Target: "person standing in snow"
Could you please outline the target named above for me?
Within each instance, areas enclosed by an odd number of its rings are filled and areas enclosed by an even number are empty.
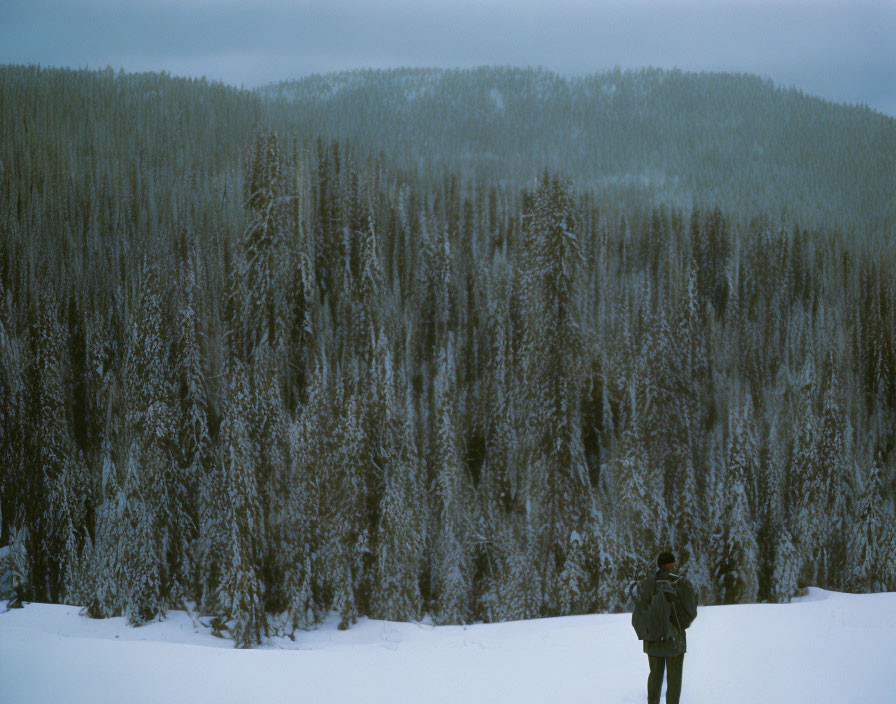
[[[666,704],[678,704],[681,690],[684,655],[686,651],[686,630],[697,616],[697,602],[694,589],[685,578],[675,573],[675,556],[670,552],[661,552],[657,559],[658,570],[655,574],[644,579],[638,584],[632,622],[639,639],[643,640],[643,648],[649,659],[650,673],[648,679],[648,704],[659,704],[664,675],[667,681]]]

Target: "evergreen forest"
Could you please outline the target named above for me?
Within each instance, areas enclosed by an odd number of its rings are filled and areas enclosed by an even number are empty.
[[[859,592],[896,590],[896,120],[862,107],[834,105],[753,77],[646,70],[567,79],[539,70],[361,71],[248,90],[168,75],[2,66],[0,83],[0,537],[24,600],[74,604],[93,617],[124,616],[135,626],[184,608],[245,648],[275,633],[297,637],[335,610],[344,629],[361,617],[450,624],[630,610],[632,588],[662,549],[672,549],[704,605],[788,601],[804,585]]]

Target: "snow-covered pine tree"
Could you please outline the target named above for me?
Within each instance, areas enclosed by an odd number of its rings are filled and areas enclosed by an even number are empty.
[[[327,539],[325,550],[327,571],[330,577],[332,593],[332,609],[340,614],[339,629],[346,629],[356,621],[366,596],[363,592],[366,582],[365,564],[369,548],[370,529],[367,520],[362,451],[364,438],[361,422],[361,406],[357,388],[358,382],[356,377],[345,380],[336,378],[337,396],[335,410],[338,414],[332,436],[331,455],[327,464],[327,491],[324,498],[325,504],[330,507],[330,517],[326,527]]]
[[[505,252],[495,254],[501,260],[486,286],[484,319],[485,337],[480,343],[485,352],[483,364],[486,370],[481,383],[481,423],[484,443],[484,455],[479,472],[475,518],[475,551],[480,573],[477,585],[477,614],[489,621],[502,620],[511,612],[515,618],[523,618],[522,614],[537,614],[538,595],[529,595],[530,588],[537,580],[521,581],[522,575],[511,570],[518,551],[527,550],[523,531],[514,527],[524,506],[522,462],[522,449],[528,441],[520,436],[518,380],[514,371],[514,336],[512,314],[512,278]]]
[[[632,551],[632,559],[640,560],[656,551],[656,546],[662,542],[666,523],[666,507],[663,500],[661,475],[650,474],[652,468],[648,459],[638,399],[642,397],[637,390],[640,383],[636,375],[629,378],[628,409],[628,424],[623,432],[618,456],[613,463],[616,520],[622,544]],[[628,576],[632,577],[635,564],[627,564]]]
[[[696,261],[691,258],[688,269],[687,294],[678,317],[677,329],[679,386],[678,391],[681,416],[680,420],[683,430],[690,435],[690,444],[695,453],[703,447],[703,440],[700,428],[706,425],[707,418],[714,406],[711,396],[712,384],[712,371],[708,357],[709,339],[705,318],[705,304],[699,297],[698,272]]]
[[[775,545],[774,568],[771,581],[771,595],[778,603],[787,603],[797,593],[801,561],[789,531],[786,526],[781,528]]]
[[[846,575],[847,545],[852,526],[852,518],[854,511],[855,489],[854,474],[848,462],[846,443],[849,431],[845,415],[841,409],[841,392],[838,372],[839,361],[831,351],[827,359],[827,380],[820,423],[818,456],[820,477],[819,487],[825,520],[825,532],[821,540],[820,550],[821,566],[820,583],[826,587],[842,589]]]
[[[82,555],[82,567],[77,587],[73,589],[77,602],[82,604],[82,613],[94,618],[104,618],[120,615],[122,611],[121,603],[123,590],[121,586],[123,562],[119,557],[123,547],[123,522],[119,520],[119,512],[123,503],[122,491],[118,480],[116,463],[113,457],[107,422],[107,431],[101,447],[100,462],[99,502],[96,512],[93,540],[87,539]]]
[[[594,597],[593,580],[588,568],[586,550],[583,537],[574,531],[568,541],[569,546],[563,566],[559,576],[560,613],[564,615],[589,614],[594,608]]]
[[[544,613],[543,594],[544,590],[541,583],[541,571],[532,568],[535,556],[533,531],[529,530],[513,516],[509,516],[499,524],[499,530],[495,536],[497,567],[495,571],[495,595],[490,604],[489,621],[507,621],[537,618]]]
[[[119,585],[122,612],[131,626],[138,626],[157,618],[165,617],[168,596],[164,593],[162,565],[159,558],[156,516],[152,487],[148,483],[152,478],[139,463],[142,455],[135,441],[126,454],[124,486],[119,494],[117,518],[122,524],[118,554],[121,571]]]
[[[622,566],[618,557],[619,551],[618,538],[613,524],[604,517],[604,511],[597,510],[589,526],[589,533],[586,539],[586,550],[588,554],[588,564],[595,583],[594,598],[594,606],[598,611],[614,613],[623,609],[628,605],[624,587],[631,579],[631,575],[622,574]]]
[[[520,479],[517,463],[513,460],[515,452],[521,443],[516,426],[518,411],[516,380],[513,368],[513,333],[511,315],[511,287],[508,272],[504,269],[490,282],[487,305],[486,325],[488,333],[484,401],[487,410],[485,417],[485,456],[479,488],[485,514],[497,509],[507,512],[511,511],[519,497]]]
[[[365,504],[365,523],[371,527],[371,551],[370,558],[375,559],[381,500],[385,490],[385,476],[388,465],[395,463],[399,442],[396,435],[400,433],[395,392],[394,361],[389,342],[384,331],[376,331],[368,325],[368,340],[364,346],[364,357],[360,364],[362,370],[359,381],[361,398],[361,428],[363,435],[361,454]]]
[[[265,591],[265,610],[280,612],[285,608],[285,596],[281,590],[286,567],[277,549],[282,539],[287,491],[288,444],[287,431],[288,425],[281,395],[280,367],[273,358],[275,351],[266,346],[256,351],[251,387],[251,414],[247,420],[251,446],[254,451],[254,466],[259,500],[262,507],[262,532],[259,537],[261,550],[259,569],[259,577],[267,587]]]
[[[235,359],[229,372],[229,388],[221,430],[221,446],[217,460],[219,464],[223,491],[220,522],[216,527],[224,533],[217,539],[221,547],[221,576],[216,595],[217,611],[223,616],[236,647],[247,647],[260,643],[262,632],[267,632],[266,615],[263,608],[264,586],[258,574],[262,545],[263,519],[253,459],[253,451],[247,421],[251,414],[251,392],[247,370]]]
[[[217,607],[217,593],[223,568],[225,563],[224,553],[227,535],[225,528],[226,515],[225,510],[226,498],[222,465],[215,453],[210,457],[208,470],[199,477],[198,494],[198,536],[195,549],[198,572],[198,599],[200,612],[206,614],[215,614]]]
[[[423,358],[430,359],[434,357],[447,338],[452,311],[452,250],[447,228],[431,221],[427,213],[421,212],[418,217],[421,230],[419,237],[421,242],[415,269],[416,275],[415,287],[418,309],[426,312],[420,322],[419,336]]]
[[[539,533],[539,568],[545,570],[546,602],[556,609],[559,605],[557,578],[564,562],[570,537],[575,532],[581,536],[592,509],[592,494],[583,450],[580,398],[584,370],[581,355],[583,336],[579,286],[582,261],[581,218],[575,207],[569,185],[546,174],[532,198],[532,210],[527,215],[527,255],[538,297],[530,298],[530,324],[537,329],[532,367],[534,375],[531,400],[534,444],[528,495]]]
[[[431,566],[433,599],[433,618],[439,623],[468,623],[471,617],[472,597],[472,571],[469,552],[470,526],[469,506],[471,498],[464,469],[460,460],[455,414],[455,387],[456,383],[453,346],[450,341],[440,354],[433,393],[434,417],[431,457],[431,474],[435,483],[435,512],[436,522]]]
[[[167,568],[172,523],[170,491],[177,479],[177,466],[173,456],[177,449],[179,431],[174,405],[174,391],[168,353],[168,333],[164,326],[160,274],[157,266],[144,259],[138,291],[136,311],[129,327],[124,373],[126,384],[123,389],[124,421],[113,440],[125,458],[125,477],[131,462],[136,466],[137,480],[133,490],[138,493],[142,502],[139,520],[148,520],[152,526],[147,536],[153,541],[160,583],[159,598],[147,598],[142,604],[147,607],[159,605],[158,616],[163,616],[169,593],[180,592],[183,585],[173,586]],[[127,496],[128,487],[123,488]],[[144,555],[140,559],[150,559]]]
[[[673,530],[671,544],[675,546],[681,570],[686,572],[687,577],[701,600],[708,600],[712,592],[712,580],[710,568],[710,557],[707,553],[708,543],[704,531],[706,512],[697,485],[693,456],[689,447],[681,446],[676,454],[678,465],[677,480],[673,488],[670,520]]]
[[[45,505],[38,524],[42,542],[36,554],[30,556],[33,561],[34,597],[54,601],[65,601],[67,594],[73,587],[79,565],[79,554],[85,534],[86,504],[90,499],[90,482],[83,459],[72,438],[68,422],[67,408],[70,403],[66,389],[70,386],[67,377],[68,330],[58,320],[58,310],[46,293],[41,300],[36,364],[39,381],[38,400],[38,426],[35,440],[37,445]]]
[[[626,608],[630,607],[631,591],[637,580],[647,576],[642,566],[656,550],[656,546],[662,542],[662,534],[664,529],[665,507],[662,502],[661,482],[651,481],[637,405],[636,380],[634,376],[629,379],[627,426],[623,432],[617,455],[603,470],[611,476],[612,498],[603,517],[613,532],[615,566],[612,571],[620,594],[620,599]]]
[[[125,616],[130,626],[137,626],[157,618],[164,618],[167,608],[167,597],[164,590],[162,565],[159,559],[152,504],[146,498],[152,493],[147,484],[148,478],[140,464],[141,451],[136,440],[132,440],[120,460],[124,468],[122,482],[118,476],[118,466],[113,455],[111,438],[104,439],[101,455],[102,473],[100,485],[101,502],[98,507],[93,541],[88,539],[83,552],[82,567],[72,591],[83,606],[83,613],[94,618]]]
[[[67,458],[49,493],[49,504],[55,507],[52,522],[51,534],[61,539],[59,567],[59,600],[64,603],[76,603],[80,576],[83,569],[82,554],[88,535],[86,523],[88,502],[93,503],[93,495],[88,469],[79,451],[73,450],[72,454]]]
[[[855,591],[881,592],[896,589],[896,562],[893,558],[896,547],[896,518],[892,496],[888,495],[880,462],[876,462],[872,467],[858,502],[854,529],[849,544],[849,574],[848,585]]]
[[[36,339],[35,377],[38,386],[36,394],[36,429],[33,438],[40,470],[39,480],[40,490],[34,493],[26,506],[26,520],[35,530],[28,536],[40,540],[29,545],[28,556],[31,561],[31,583],[34,600],[54,601],[58,596],[60,576],[56,567],[62,556],[61,545],[65,540],[65,535],[53,536],[55,512],[50,495],[70,451],[65,420],[65,406],[63,372],[63,348],[68,342],[62,338],[63,329],[56,318],[58,313],[48,292],[43,292],[38,305],[39,311],[33,335]],[[37,516],[29,516],[36,511]]]
[[[310,380],[314,333],[318,324],[318,299],[316,285],[314,239],[305,209],[309,196],[305,191],[309,186],[301,174],[297,179],[297,193],[292,202],[294,213],[292,217],[293,236],[288,248],[288,269],[285,276],[284,313],[278,317],[279,326],[277,343],[278,355],[286,364],[284,400],[287,408],[293,408],[300,399]]]
[[[305,629],[315,622],[316,617],[312,584],[311,543],[311,525],[315,518],[313,514],[315,493],[311,487],[312,471],[310,465],[313,460],[300,420],[290,422],[288,430],[289,448],[289,467],[283,529],[277,549],[284,563],[283,590],[286,601],[283,625],[288,636],[292,637],[297,628]]]
[[[200,508],[199,503],[200,483],[209,470],[212,441],[209,429],[209,403],[199,313],[196,306],[203,293],[197,282],[196,270],[198,257],[194,232],[187,232],[189,243],[187,256],[181,267],[177,316],[179,336],[176,346],[176,408],[178,440],[174,447],[175,453],[174,480],[171,487],[171,545],[168,568],[172,575],[172,583],[184,591],[172,598],[188,596],[199,601],[201,593],[200,582],[199,543]]]
[[[360,233],[359,250],[359,275],[354,287],[354,295],[356,302],[354,329],[357,338],[364,346],[357,350],[363,357],[365,348],[369,351],[370,344],[377,340],[376,330],[381,330],[378,320],[380,315],[381,293],[383,286],[383,274],[373,212],[369,207],[364,228]]]
[[[730,412],[724,483],[716,532],[711,542],[714,554],[713,567],[713,577],[722,603],[729,604],[755,602],[758,591],[758,551],[753,514],[746,487],[750,473],[755,471],[755,441],[752,417],[752,405],[748,396],[739,409],[733,407]]]
[[[246,362],[250,352],[264,339],[272,343],[275,338],[282,297],[284,267],[289,261],[284,248],[286,203],[289,199],[284,195],[283,166],[277,134],[257,132],[254,146],[246,154],[247,176],[245,183],[244,204],[249,212],[250,221],[240,238],[241,255],[238,276],[238,287],[247,338],[238,342],[247,346],[242,351],[241,358]]]
[[[323,525],[328,501],[324,501],[325,482],[328,475],[329,449],[327,444],[332,434],[333,419],[327,396],[327,369],[324,362],[319,361],[309,379],[306,401],[289,430],[290,466],[285,523],[281,549],[285,566],[284,591],[287,601],[285,627],[291,635],[297,628],[307,629],[320,618],[324,608],[320,601],[329,568],[329,561],[321,549],[327,527]]]
[[[771,416],[767,437],[765,454],[759,468],[757,503],[755,514],[760,567],[759,600],[779,599],[781,594],[776,575],[781,567],[781,555],[787,552],[783,547],[781,535],[782,527],[788,530],[788,538],[793,554],[788,556],[787,560],[794,559],[797,579],[802,559],[796,551],[792,533],[789,528],[789,521],[785,499],[787,490],[785,478],[790,448],[790,431],[785,425],[785,414],[780,406],[766,408],[766,417]],[[789,583],[786,578],[792,566],[788,564],[781,577],[786,591]],[[779,382],[779,389],[786,383],[782,378]]]
[[[674,460],[676,448],[689,440],[680,415],[679,390],[684,384],[678,384],[679,375],[676,368],[678,354],[664,307],[651,300],[651,294],[649,288],[641,298],[642,314],[645,321],[638,364],[639,373],[638,410],[643,430],[648,465],[647,476],[660,485],[654,491],[659,491],[664,498],[663,505],[671,504],[671,496],[677,481],[678,468]],[[667,513],[664,517],[663,542],[668,543],[672,527]],[[655,305],[659,310],[652,310]]]
[[[15,590],[15,594],[8,604],[8,608],[22,608],[21,602],[31,590],[30,581],[32,572],[27,547],[30,541],[29,531],[26,525],[11,529],[8,559],[8,568],[11,573],[13,581],[12,585]]]
[[[25,496],[25,484],[28,475],[24,470],[25,458],[26,430],[29,423],[26,411],[26,368],[28,361],[26,351],[27,343],[24,335],[16,335],[10,309],[11,298],[0,283],[0,544],[9,544],[18,519],[24,520],[24,507],[20,505]]]
[[[823,501],[825,493],[820,483],[822,471],[820,466],[818,420],[814,404],[816,389],[816,375],[814,361],[810,356],[804,365],[800,379],[798,416],[795,420],[795,445],[792,451],[789,478],[791,515],[794,542],[803,558],[803,565],[800,574],[807,583],[818,584],[818,571],[821,560],[821,552],[828,519],[824,511]]]
[[[393,389],[388,402],[389,445],[383,469],[385,487],[380,504],[376,560],[376,573],[370,613],[375,617],[399,621],[417,620],[422,614],[422,601],[419,582],[423,564],[425,535],[423,509],[424,497],[421,462],[416,448],[414,407],[410,394],[406,394],[403,406],[398,408]]]

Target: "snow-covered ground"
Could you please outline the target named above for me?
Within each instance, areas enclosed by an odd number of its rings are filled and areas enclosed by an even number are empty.
[[[297,632],[295,641],[277,638],[258,650],[238,651],[181,612],[171,612],[167,621],[129,629],[122,619],[94,620],[79,616],[76,607],[32,604],[0,615],[0,703],[57,702],[265,703],[282,702],[336,703],[399,702],[621,703],[646,701],[647,660],[631,628],[629,614],[597,615],[462,627],[438,627],[364,619],[347,631],[337,631],[335,619],[310,632]],[[848,704],[894,704],[896,697],[896,594],[848,595],[814,589],[790,605],[703,607],[689,632],[682,700],[683,704]]]

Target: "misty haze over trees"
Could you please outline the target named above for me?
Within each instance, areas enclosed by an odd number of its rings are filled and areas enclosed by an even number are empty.
[[[568,79],[533,70],[359,72],[282,84],[254,92],[170,76],[0,67],[0,545],[8,545],[26,599],[81,604],[91,616],[125,615],[136,625],[191,603],[242,645],[311,626],[335,609],[346,627],[358,617],[461,623],[627,609],[630,589],[660,547],[672,546],[703,603],[787,601],[802,583],[861,592],[896,589],[896,249],[896,121],[866,109],[832,105],[751,77],[650,71]]]

